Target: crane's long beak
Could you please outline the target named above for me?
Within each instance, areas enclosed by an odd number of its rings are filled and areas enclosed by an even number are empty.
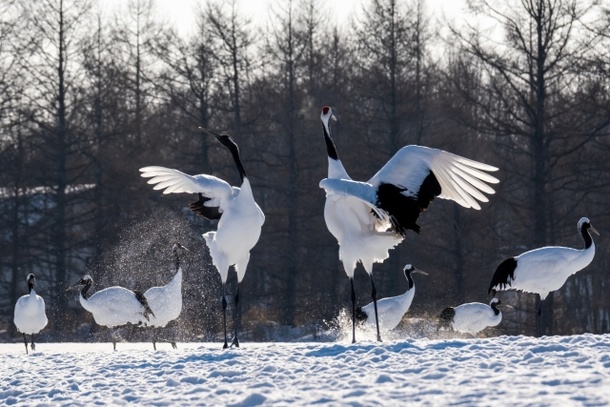
[[[184,246],[181,244],[177,242],[176,241],[176,246],[179,248],[184,250],[188,252],[190,250],[188,249]]]
[[[65,292],[73,290],[73,289],[79,285],[80,285],[80,281],[76,283],[75,284],[70,286],[67,288],[66,288]]]
[[[501,303],[497,305],[497,307],[511,309],[515,309],[515,307],[509,304],[508,304]]]
[[[592,226],[594,225],[590,225],[590,230],[596,234],[596,235],[600,236],[600,233]]]
[[[331,118],[333,121],[337,121],[337,119],[335,115],[333,114],[332,113]]]
[[[412,273],[416,273],[424,275],[429,275],[428,273],[422,270],[415,268],[412,272]]]
[[[210,130],[202,127],[198,127],[198,129],[204,133],[215,137],[219,137],[221,136],[220,134]]]

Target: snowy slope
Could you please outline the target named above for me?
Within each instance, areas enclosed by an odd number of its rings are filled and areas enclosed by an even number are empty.
[[[424,405],[513,405],[551,406],[568,405],[597,406],[610,405],[610,335],[587,335],[536,338],[503,336],[483,339],[451,339],[445,340],[411,339],[381,343],[365,342],[353,345],[346,343],[244,343],[240,349],[221,350],[221,343],[179,344],[179,350],[163,349],[154,353],[149,343],[120,343],[115,353],[109,343],[87,344],[63,344],[41,343],[33,354],[26,356],[22,344],[2,344],[0,350],[0,405],[119,405],[131,402],[141,405],[201,405],[220,406],[293,405],[349,405],[353,406]]]

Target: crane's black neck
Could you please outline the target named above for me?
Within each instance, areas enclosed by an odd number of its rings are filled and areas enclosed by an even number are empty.
[[[333,140],[330,133],[330,128],[327,124],[323,122],[323,129],[325,141],[327,149],[327,153],[329,157],[335,160],[339,160],[338,154]]]
[[[497,316],[500,312],[500,311],[497,307],[498,302],[493,302],[492,304],[491,302],[491,307],[494,312],[495,315]]]
[[[88,280],[85,284],[81,290],[81,294],[84,299],[87,300],[88,298],[88,291],[90,288],[92,284],[91,280]]]
[[[584,249],[587,249],[591,247],[593,243],[593,241],[592,237],[590,233],[590,224],[586,223],[584,223],[581,227],[580,232],[585,244]]]
[[[414,281],[412,277],[412,269],[409,269],[405,270],[405,275],[407,279],[408,283],[408,290],[410,290],[412,289],[414,285]]]
[[[34,283],[33,279],[29,280],[28,281],[28,292],[31,293],[34,288]]]
[[[243,183],[245,177],[247,177],[246,172],[241,161],[240,156],[239,149],[237,145],[232,139],[232,138],[225,134],[218,136],[216,136],[219,141],[226,147],[228,148],[232,155],[236,166],[239,172],[241,182]]]
[[[174,247],[174,251],[175,261],[175,266],[176,272],[179,270],[180,266],[180,260],[178,251],[178,247]]]

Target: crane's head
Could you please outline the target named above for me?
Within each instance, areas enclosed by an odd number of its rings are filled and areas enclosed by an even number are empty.
[[[237,145],[230,135],[226,133],[218,133],[202,127],[199,127],[199,130],[203,132],[205,134],[213,136],[220,142],[228,148],[237,147]]]
[[[492,298],[489,305],[492,306],[509,309],[514,309],[514,307],[508,304],[506,304],[502,303],[499,299],[494,297],[495,298]]]
[[[591,231],[598,235],[599,235],[599,233],[592,225],[588,217],[582,217],[578,222],[577,227],[580,233],[581,232],[586,232],[590,230]]]
[[[35,280],[35,275],[33,273],[29,273],[26,278],[26,282],[29,283],[33,283]]]
[[[185,250],[186,251],[190,251],[180,243],[179,242],[175,242],[172,248],[172,249],[174,252],[178,250],[179,249]]]
[[[93,282],[93,281],[92,277],[88,274],[86,274],[75,284],[73,285],[75,286],[92,284]]]
[[[419,274],[428,275],[428,273],[427,273],[422,270],[418,269],[412,265],[411,264],[407,264],[403,269],[403,273],[404,272],[406,277],[407,277],[411,274]]]
[[[337,120],[332,111],[332,108],[329,106],[323,106],[322,109],[320,117],[323,122],[327,125],[328,125],[330,119],[334,120],[335,121]]]

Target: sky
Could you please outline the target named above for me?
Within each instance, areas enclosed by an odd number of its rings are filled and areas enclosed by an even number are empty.
[[[205,0],[154,0],[159,13],[182,32],[186,34],[194,22],[193,11],[198,4],[205,4]],[[320,0],[320,4],[323,4],[327,11],[329,18],[341,25],[349,24],[350,17],[362,8],[362,4],[367,0],[338,0],[324,1]],[[238,0],[238,5],[243,14],[252,18],[253,23],[262,25],[266,23],[270,8],[279,0]],[[440,18],[443,13],[451,17],[462,14],[465,0],[427,0],[427,7],[429,12]],[[109,5],[113,7],[126,1],[124,0],[99,0],[101,4]]]

